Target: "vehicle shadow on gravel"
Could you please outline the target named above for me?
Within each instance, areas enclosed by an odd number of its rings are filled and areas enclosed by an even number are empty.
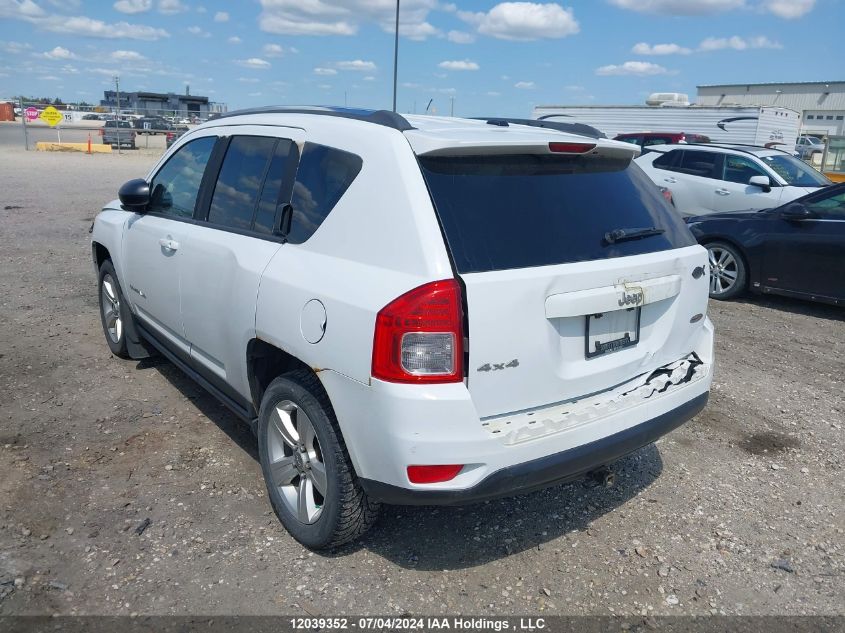
[[[383,506],[381,516],[376,525],[359,540],[334,550],[318,553],[329,558],[342,558],[365,549],[406,569],[435,570],[470,568],[532,549],[547,550],[544,555],[562,555],[580,540],[592,537],[587,530],[596,519],[619,508],[653,483],[663,470],[663,463],[658,448],[652,444],[620,460],[612,467],[616,484],[607,489],[589,478],[523,495],[466,506],[450,507]],[[249,428],[213,397],[166,359],[157,357],[140,361],[136,368],[141,371],[155,369],[246,453],[258,462],[257,441]],[[547,544],[564,536],[566,540],[553,546]]]
[[[541,550],[544,557],[565,556],[567,550],[577,547],[577,541],[593,537],[590,526],[596,519],[617,509],[646,489],[662,473],[663,465],[659,450],[652,444],[617,462],[612,469],[616,475],[616,484],[610,488],[602,487],[589,478],[524,495],[463,507],[417,507],[384,506],[379,522],[360,541],[341,548],[328,555],[342,557],[363,547],[401,567],[428,571],[475,567],[531,549]],[[565,536],[566,540],[548,544]]]
[[[782,311],[794,314],[835,321],[845,321],[845,307],[774,295],[757,295],[747,294],[737,299],[736,303]]]
[[[223,431],[232,441],[257,462],[258,458],[258,449],[255,437],[249,427],[237,417],[215,398],[168,360],[162,357],[156,356],[138,362],[135,369],[139,371],[155,369],[178,390],[185,398],[193,403],[199,411]]]

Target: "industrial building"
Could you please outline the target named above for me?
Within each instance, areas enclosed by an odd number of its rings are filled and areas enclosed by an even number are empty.
[[[731,106],[735,105],[750,106],[779,106],[798,111],[802,116],[802,133],[826,136],[845,134],[845,81],[814,82],[707,85],[697,86],[697,104],[704,105]]]
[[[209,102],[209,98],[205,96],[190,95],[187,90],[185,95],[173,93],[135,92],[121,92],[119,109],[123,111],[133,111],[139,114],[205,118],[212,113],[221,113],[226,111],[225,104]],[[112,90],[106,90],[101,105],[113,109],[118,109],[117,91]]]

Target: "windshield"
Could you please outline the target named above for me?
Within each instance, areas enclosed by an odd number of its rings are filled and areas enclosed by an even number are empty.
[[[420,157],[420,163],[457,271],[465,273],[533,267],[637,255],[689,246],[695,242],[681,218],[667,203],[658,189],[637,165],[627,160],[541,155],[507,155],[503,156]]]
[[[762,161],[785,181],[789,185],[804,187],[819,187],[831,184],[831,182],[822,174],[803,162],[791,156],[778,154],[778,155],[762,157]]]

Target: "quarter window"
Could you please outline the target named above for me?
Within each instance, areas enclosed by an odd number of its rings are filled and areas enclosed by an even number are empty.
[[[319,227],[344,194],[362,168],[362,159],[354,154],[326,146],[306,142],[303,150],[292,194],[291,204],[293,209],[293,216],[288,241],[294,243],[301,243],[307,240]]]
[[[682,152],[679,150],[674,150],[663,154],[652,162],[654,167],[672,171],[677,171],[676,167],[679,157]]]
[[[242,230],[250,230],[263,179],[278,139],[270,137],[237,136],[232,139],[226,152],[214,191],[208,216],[209,223],[220,225]]]
[[[288,202],[291,185],[287,185],[286,194],[282,200],[282,189],[286,180],[289,162],[297,160],[295,156],[290,156],[291,150],[297,148],[291,141],[280,139],[277,145],[267,173],[253,223],[253,230],[263,233],[273,233],[281,206]]]
[[[148,211],[175,217],[186,218],[193,217],[198,194],[205,169],[212,151],[217,140],[216,136],[199,138],[183,145],[165,164],[153,178],[151,184],[151,201]]]

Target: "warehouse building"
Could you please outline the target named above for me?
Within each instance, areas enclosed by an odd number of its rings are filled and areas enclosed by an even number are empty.
[[[739,105],[780,106],[796,110],[802,114],[802,133],[812,134],[824,136],[845,134],[845,81],[834,81],[830,82],[806,82],[784,83],[706,85],[698,86],[697,105]]]
[[[143,92],[120,92],[120,110],[125,111],[133,111],[139,114],[206,118],[209,113],[215,111],[210,106],[208,97],[186,94]],[[114,109],[118,107],[116,90],[106,90],[104,94],[104,99],[100,102],[102,106]]]

